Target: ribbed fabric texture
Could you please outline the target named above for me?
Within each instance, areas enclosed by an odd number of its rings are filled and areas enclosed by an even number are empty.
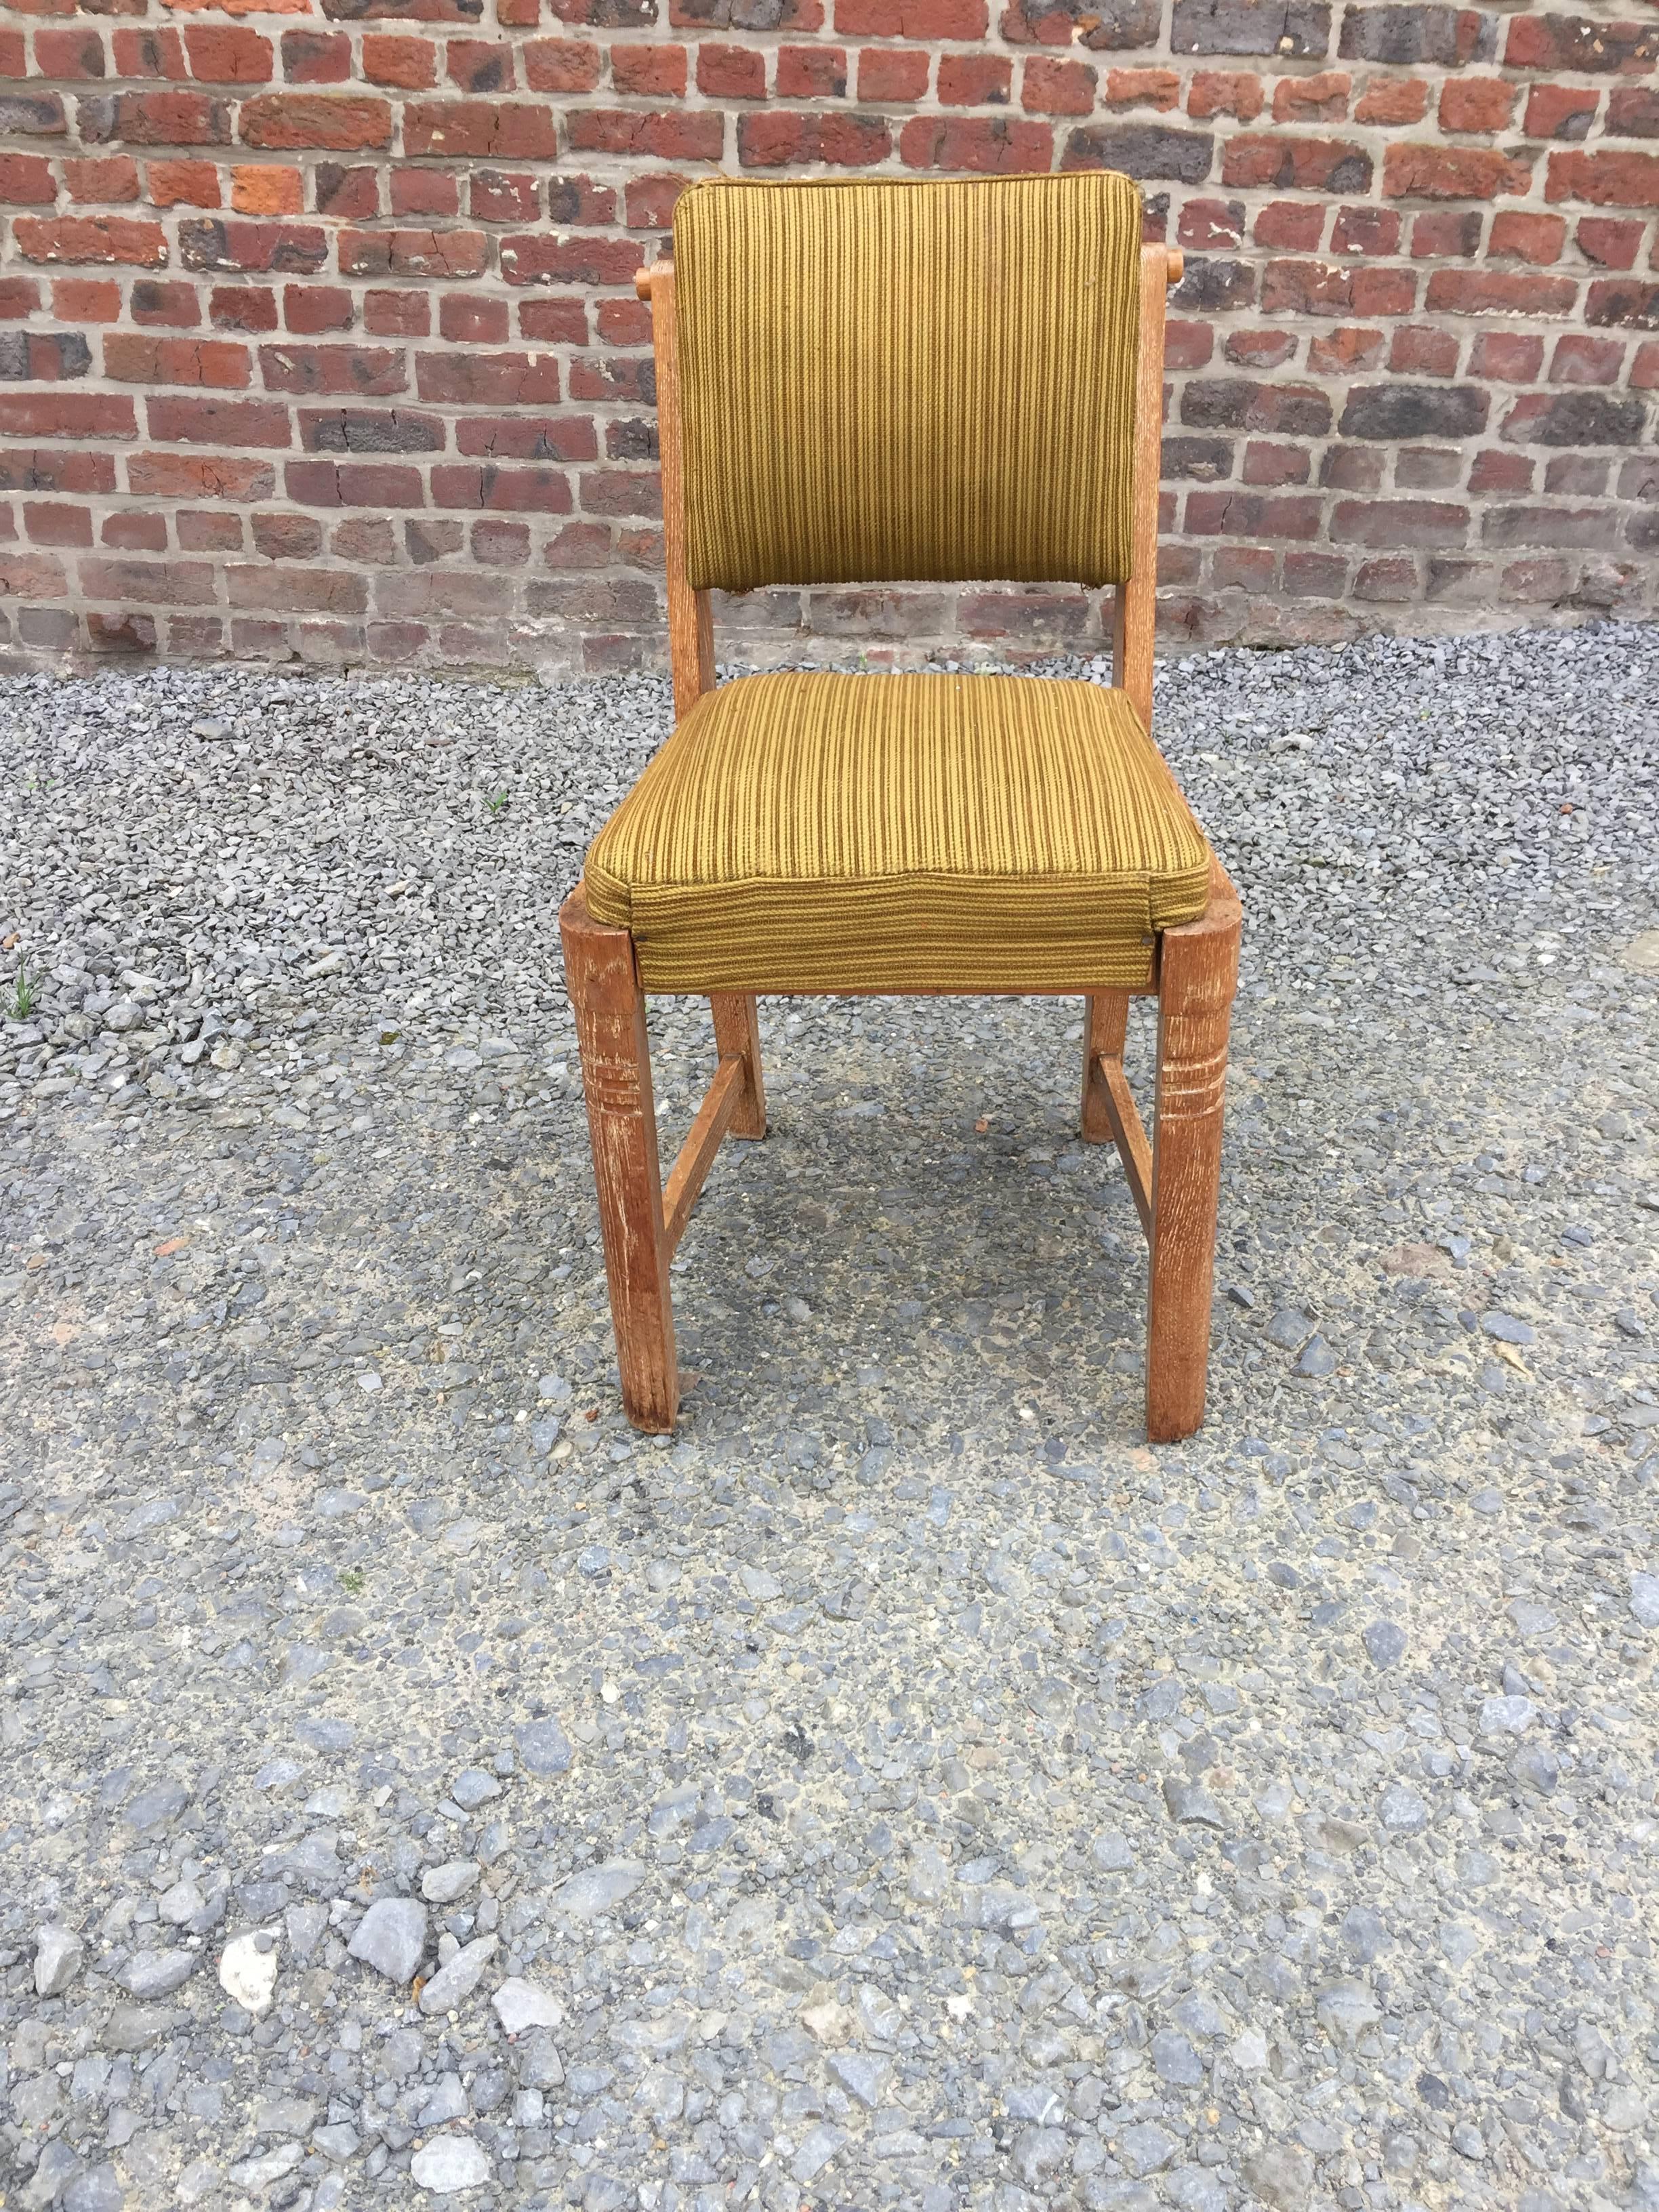
[[[865,676],[826,672],[766,674],[739,679],[704,696],[679,726],[592,846],[584,879],[593,918],[632,931],[642,984],[659,992],[1036,991],[1134,986],[1147,981],[1154,932],[1197,918],[1208,901],[1209,850],[1124,694],[1085,684],[1048,679],[929,673]]]
[[[1133,182],[1112,172],[941,181],[700,182],[679,198],[673,222],[690,581],[740,592],[765,583],[994,579],[1120,583],[1130,574],[1132,462],[1142,206]]]

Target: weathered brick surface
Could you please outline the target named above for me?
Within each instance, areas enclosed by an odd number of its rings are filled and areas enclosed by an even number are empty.
[[[1118,166],[1142,180],[1150,234],[1185,248],[1188,271],[1170,307],[1164,624],[1169,641],[1334,639],[1367,627],[1419,629],[1659,605],[1659,21],[1644,0],[1575,12],[1380,0],[16,0],[0,37],[0,651],[20,661],[70,653],[241,654],[362,664],[605,670],[661,660],[660,526],[649,318],[631,291],[633,269],[660,249],[678,190],[704,173],[935,174]],[[763,659],[810,648],[881,661],[1100,644],[1103,608],[1087,594],[990,585],[766,591],[724,610],[737,650]]]

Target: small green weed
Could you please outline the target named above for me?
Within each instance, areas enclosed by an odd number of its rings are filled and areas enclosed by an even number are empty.
[[[39,1000],[39,977],[31,974],[27,963],[24,962],[20,965],[13,988],[11,1004],[6,1010],[8,1018],[19,1022],[27,1021]]]
[[[507,807],[511,793],[505,789],[495,794],[486,798],[485,804],[492,817],[498,817]]]
[[[343,1570],[338,1577],[341,1587],[350,1595],[355,1596],[362,1593],[367,1579],[363,1570],[356,1568]]]

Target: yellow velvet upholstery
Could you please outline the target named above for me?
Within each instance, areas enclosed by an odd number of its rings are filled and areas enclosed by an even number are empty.
[[[702,181],[680,197],[673,222],[689,580],[740,592],[766,583],[990,579],[1115,583],[1128,576],[1141,205],[1133,183],[1110,171],[958,180]]]
[[[650,991],[1069,990],[1142,985],[1148,978],[1154,933],[1196,918],[1207,904],[1210,851],[1124,693],[1074,681],[936,672],[869,676],[820,672],[749,676],[705,694],[680,724],[592,844],[584,877],[593,919],[632,932],[641,983]]]

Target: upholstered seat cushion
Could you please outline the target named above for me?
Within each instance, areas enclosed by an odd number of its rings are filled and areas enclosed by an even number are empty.
[[[1206,904],[1210,852],[1123,692],[1072,681],[936,672],[886,675],[809,672],[753,675],[707,693],[682,721],[593,843],[584,873],[589,909],[596,920],[632,931],[642,984],[654,991],[1060,990],[1138,985],[1148,978],[1154,933],[1198,917]]]

